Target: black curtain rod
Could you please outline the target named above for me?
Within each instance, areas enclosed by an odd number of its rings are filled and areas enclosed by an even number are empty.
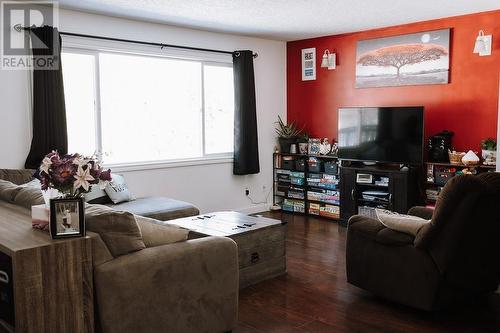
[[[156,46],[160,47],[161,49],[166,48],[174,48],[191,50],[218,53],[233,55],[235,52],[237,57],[239,55],[237,51],[234,52],[221,50],[201,48],[195,47],[167,44],[151,42],[142,41],[125,39],[116,38],[101,36],[90,35],[74,33],[59,31],[60,35],[80,37],[97,39],[131,43],[138,44]],[[23,27],[22,30],[30,30],[35,27]],[[258,53],[253,53],[254,58],[258,57]]]

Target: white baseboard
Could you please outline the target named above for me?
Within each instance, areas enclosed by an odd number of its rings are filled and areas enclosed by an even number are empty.
[[[270,210],[271,204],[267,203],[262,203],[264,204],[251,205],[253,206],[237,209],[235,211],[246,214],[253,214],[268,211]]]

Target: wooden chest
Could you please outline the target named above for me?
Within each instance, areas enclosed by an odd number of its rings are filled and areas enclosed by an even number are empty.
[[[191,230],[189,238],[196,238],[210,236],[222,236],[229,237],[237,243],[238,247],[240,289],[286,273],[286,224],[278,220],[262,217],[256,217],[234,212],[218,212],[174,220],[168,222]]]

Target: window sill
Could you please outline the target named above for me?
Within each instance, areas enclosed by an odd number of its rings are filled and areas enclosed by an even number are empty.
[[[113,173],[120,172],[139,171],[148,170],[183,167],[195,166],[215,164],[227,164],[233,162],[233,157],[227,156],[223,157],[209,157],[192,159],[176,160],[167,161],[147,162],[130,163],[122,164],[105,164],[102,166],[106,169],[111,169]]]

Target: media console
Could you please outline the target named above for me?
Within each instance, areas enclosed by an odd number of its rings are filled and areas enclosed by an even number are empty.
[[[367,166],[360,163],[356,164],[352,162],[343,162],[344,164],[340,169],[340,175],[341,221],[345,225],[351,216],[358,214],[370,216],[373,214],[374,208],[381,208],[405,214],[411,207],[420,203],[420,195],[419,176],[421,173],[420,168],[408,167],[402,168],[398,165],[379,165]]]

